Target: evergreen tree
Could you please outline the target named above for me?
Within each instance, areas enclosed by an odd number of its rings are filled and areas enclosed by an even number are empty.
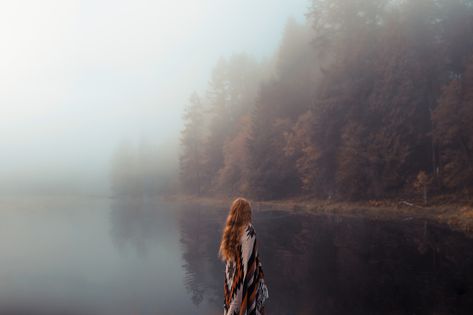
[[[180,180],[182,188],[187,192],[192,193],[201,193],[206,183],[206,179],[203,173],[204,154],[203,150],[204,138],[204,126],[203,107],[200,98],[197,93],[193,93],[190,98],[188,107],[187,105],[183,118],[185,122],[181,137],[181,142],[182,152],[180,158]]]

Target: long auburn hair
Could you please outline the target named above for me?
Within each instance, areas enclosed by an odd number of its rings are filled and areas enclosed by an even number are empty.
[[[239,197],[232,202],[229,213],[227,217],[225,227],[224,227],[220,244],[219,255],[223,261],[236,260],[237,255],[237,251],[241,236],[243,233],[246,225],[251,222],[251,206],[249,201],[244,198]]]

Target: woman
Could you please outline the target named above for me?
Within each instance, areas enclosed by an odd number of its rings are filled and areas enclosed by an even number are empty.
[[[224,315],[257,315],[264,314],[264,303],[268,296],[268,291],[263,278],[263,274],[262,265],[259,259],[255,231],[251,222],[251,207],[249,201],[243,198],[237,198],[232,204],[224,228],[220,245],[219,255],[226,265],[225,270],[224,293]]]

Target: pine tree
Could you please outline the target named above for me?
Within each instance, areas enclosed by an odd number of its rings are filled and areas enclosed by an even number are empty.
[[[205,177],[203,173],[204,151],[203,153],[204,135],[204,126],[203,107],[200,98],[197,93],[193,93],[189,100],[189,105],[186,107],[184,115],[184,128],[181,135],[181,142],[182,152],[180,158],[180,180],[182,188],[187,192],[192,193],[201,193],[205,184]]]

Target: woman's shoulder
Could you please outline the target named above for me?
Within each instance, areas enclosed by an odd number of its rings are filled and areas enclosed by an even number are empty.
[[[250,239],[256,237],[256,232],[253,225],[250,222],[245,228],[243,235],[245,238]]]
[[[252,254],[253,253],[256,242],[256,233],[254,228],[253,225],[249,224],[247,225],[246,225],[241,237],[242,253],[243,261],[246,263]]]

